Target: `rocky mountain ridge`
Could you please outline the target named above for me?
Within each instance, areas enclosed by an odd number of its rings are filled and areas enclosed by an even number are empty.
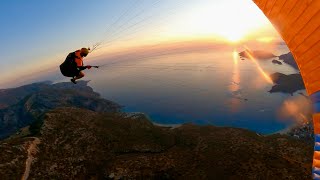
[[[296,179],[310,179],[313,148],[313,145],[287,136],[278,135],[262,136],[244,129],[207,126],[199,126],[188,124],[175,128],[155,126],[143,116],[127,117],[118,113],[99,113],[88,110],[69,107],[71,108],[59,108],[46,113],[41,127],[36,135],[40,142],[36,147],[37,151],[33,156],[34,159],[31,164],[28,176],[31,179],[157,179]],[[0,159],[0,176],[6,178],[19,178],[25,174],[25,167],[21,161],[26,162],[28,155],[26,151],[36,139],[27,137],[23,138],[10,139],[0,142],[0,150],[8,153]]]
[[[0,110],[0,138],[3,138],[12,134],[18,130],[18,129],[31,124],[42,116],[47,111],[60,107],[74,107],[83,108],[99,112],[111,112],[120,110],[121,106],[113,102],[101,98],[99,94],[94,92],[92,88],[88,86],[86,81],[80,81],[76,87],[70,83],[60,83],[54,84],[42,83],[38,83],[10,90],[6,90],[6,93],[13,97],[17,93],[16,98],[7,104],[14,104]],[[8,102],[4,97],[2,99],[4,103]]]

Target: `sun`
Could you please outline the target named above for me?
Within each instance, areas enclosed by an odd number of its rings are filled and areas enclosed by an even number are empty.
[[[228,28],[224,29],[226,30],[221,30],[221,31],[216,33],[217,36],[219,36],[224,39],[228,41],[233,43],[238,42],[245,39],[246,36],[249,31],[243,30],[244,31],[238,30],[234,30],[236,29],[230,27]]]
[[[230,0],[228,1],[211,1],[202,0],[204,1],[197,6],[193,6],[189,9],[184,10],[182,14],[172,21],[173,26],[171,28],[173,36],[189,36],[198,37],[202,36],[211,37],[216,37],[231,42],[237,42],[245,39],[249,37],[253,33],[260,29],[271,25],[265,16],[258,9],[253,2],[249,1]]]
[[[242,37],[238,36],[231,36],[227,37],[227,40],[231,42],[237,42],[241,41]]]

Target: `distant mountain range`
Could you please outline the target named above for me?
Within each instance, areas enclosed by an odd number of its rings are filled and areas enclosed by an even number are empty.
[[[264,136],[244,129],[208,126],[199,126],[188,124],[173,128],[153,125],[144,114],[128,114],[121,111],[121,106],[116,103],[103,99],[89,87],[85,81],[81,81],[76,85],[65,83],[52,84],[48,82],[33,84],[17,88],[0,91],[15,99],[2,97],[2,103],[7,105],[0,112],[1,127],[0,132],[3,137],[9,137],[0,141],[0,179],[63,179],[300,179],[310,179],[313,148],[313,143],[288,136],[279,134]]]

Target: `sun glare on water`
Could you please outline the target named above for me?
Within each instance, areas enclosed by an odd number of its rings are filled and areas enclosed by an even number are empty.
[[[268,73],[264,71],[264,70],[256,59],[251,53],[251,50],[246,46],[244,46],[247,51],[246,52],[247,55],[250,60],[255,64],[257,69],[260,73],[262,77],[266,80],[266,82],[273,85],[273,80],[271,78],[268,74]]]

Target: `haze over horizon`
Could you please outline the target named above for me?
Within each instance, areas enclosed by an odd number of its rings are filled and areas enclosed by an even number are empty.
[[[0,33],[0,38],[2,42],[0,46],[3,51],[1,55],[0,69],[2,73],[0,88],[15,86],[24,83],[23,79],[40,74],[50,73],[58,67],[68,53],[80,48],[90,46],[104,39],[102,47],[88,56],[87,61],[102,60],[112,54],[126,52],[139,47],[151,46],[165,44],[161,51],[166,52],[170,44],[188,42],[196,48],[203,43],[214,44],[218,43],[235,44],[252,40],[268,43],[273,40],[281,40],[269,22],[251,0],[247,0],[240,2],[235,0],[226,2],[218,0],[214,1],[205,0],[197,1],[192,0],[188,1],[145,1],[139,0],[110,2],[97,0],[89,3],[85,1],[59,1],[51,2],[33,1],[29,2],[21,1],[15,1],[1,2],[0,10],[2,15],[0,19],[3,23]]]

